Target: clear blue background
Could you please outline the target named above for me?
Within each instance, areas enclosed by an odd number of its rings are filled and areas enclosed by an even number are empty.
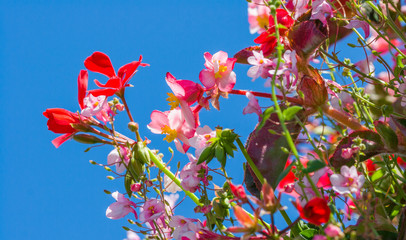
[[[150,121],[150,113],[155,109],[164,111],[168,109],[166,92],[170,91],[163,78],[168,70],[177,78],[198,81],[198,74],[204,67],[203,53],[207,51],[213,53],[222,50],[232,55],[239,50],[251,44],[255,36],[248,34],[247,2],[234,0],[224,1],[134,1],[13,1],[1,3],[0,64],[2,112],[1,151],[0,239],[123,239],[126,233],[120,226],[129,225],[125,220],[110,220],[105,217],[105,209],[115,200],[105,193],[103,189],[124,191],[120,180],[113,182],[106,179],[107,172],[88,163],[89,159],[105,164],[110,147],[104,147],[85,153],[86,146],[70,140],[56,150],[50,141],[58,136],[47,130],[46,119],[42,114],[45,109],[58,107],[77,112],[77,76],[83,65],[85,58],[95,51],[102,51],[109,55],[116,69],[129,62],[138,59],[140,53],[151,67],[141,69],[130,82],[136,87],[126,91],[129,104],[135,118],[141,127],[141,134],[153,140],[151,147],[166,150],[169,145],[162,141],[163,136],[153,134],[145,127]],[[218,125],[235,129],[244,138],[255,127],[257,116],[242,116],[242,109],[248,102],[244,96],[232,96],[230,100],[221,100],[222,113],[215,110],[201,113],[201,123],[213,128]],[[262,89],[263,82],[259,80],[253,84],[246,75],[247,67],[236,66],[238,89],[254,88]],[[237,157],[234,170],[237,184],[242,182],[242,157]],[[122,131],[126,132],[127,115],[122,114],[117,117]],[[187,202],[176,213],[186,215],[194,208]],[[177,152],[174,159],[184,165],[188,159]],[[96,78],[105,83],[106,77],[90,73],[90,80]]]
[[[131,81],[135,87],[126,91],[128,103],[136,120],[140,125],[141,135],[153,140],[150,147],[161,149],[165,154],[168,146],[175,147],[162,141],[163,136],[153,134],[145,127],[150,121],[150,113],[155,109],[163,111],[168,110],[166,93],[170,91],[164,80],[165,75],[169,70],[176,78],[198,81],[198,74],[204,67],[203,53],[207,51],[213,54],[220,50],[228,52],[231,56],[239,50],[253,44],[254,35],[249,34],[247,18],[247,4],[244,0],[166,1],[161,0],[149,1],[30,1],[1,2],[0,60],[1,112],[2,128],[0,132],[1,149],[0,188],[0,239],[10,240],[31,239],[123,239],[126,233],[120,226],[129,225],[125,220],[110,220],[105,217],[105,209],[115,200],[103,192],[104,189],[124,192],[121,180],[111,181],[106,179],[107,172],[88,163],[90,159],[104,164],[111,147],[102,147],[84,154],[84,151],[88,147],[70,140],[56,150],[50,141],[58,136],[47,130],[46,119],[41,113],[47,108],[64,108],[74,112],[78,110],[77,95],[77,77],[86,57],[96,51],[102,51],[109,55],[116,69],[129,62],[137,59],[141,53],[144,57],[144,62],[151,64],[149,68],[141,68]],[[201,112],[201,123],[213,128],[218,125],[233,129],[245,139],[256,124],[257,115],[243,116],[242,111],[248,101],[244,96],[231,96],[229,100],[221,99],[221,111]],[[236,89],[246,89],[263,90],[263,80],[259,79],[254,83],[246,76],[247,66],[236,65],[237,80]],[[238,184],[243,181],[242,164],[244,159],[239,155],[228,164],[233,166],[231,175]],[[187,200],[175,213],[189,216],[194,206]],[[116,118],[121,125],[118,130],[126,133],[127,115],[121,114]],[[185,164],[189,161],[184,155],[176,153],[174,161]],[[107,81],[104,76],[90,73],[90,80],[96,78],[103,82]],[[266,102],[262,106],[272,105]]]

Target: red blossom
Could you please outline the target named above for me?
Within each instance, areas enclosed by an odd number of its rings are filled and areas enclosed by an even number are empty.
[[[246,193],[243,186],[241,185],[235,185],[230,182],[229,185],[231,190],[233,194],[237,199],[241,200],[246,203],[248,200]]]
[[[271,14],[269,17],[269,22],[270,24],[268,30],[264,32],[254,40],[255,43],[260,44],[261,44],[261,49],[263,52],[264,56],[266,56],[270,55],[276,46],[277,44],[277,40],[275,36],[275,29],[274,18]],[[279,32],[280,38],[283,38],[286,34],[289,28],[294,24],[294,20],[285,9],[277,9],[276,11],[276,15],[278,24],[282,25],[286,28],[279,28]]]
[[[48,109],[42,114],[49,119],[48,120],[47,125],[49,130],[55,133],[65,134],[56,138],[52,142],[57,149],[61,144],[67,140],[76,133],[79,131],[74,129],[71,124],[75,124],[80,123],[78,114],[69,111],[64,109],[58,108],[51,108],[53,109]]]
[[[327,204],[326,200],[322,198],[317,197],[312,199],[303,207],[298,203],[296,204],[296,208],[298,209],[301,218],[307,220],[310,224],[320,225],[329,221],[331,211]]]
[[[101,95],[110,96],[115,94],[119,94],[123,95],[125,88],[126,87],[130,86],[129,81],[136,71],[139,66],[149,66],[149,64],[141,63],[142,59],[142,56],[140,56],[138,61],[134,61],[123,66],[119,70],[117,76],[116,74],[109,57],[105,54],[101,52],[95,52],[85,60],[84,65],[89,71],[98,72],[110,78],[104,85],[97,80],[93,80],[98,87],[101,87],[101,89],[87,91],[91,94],[96,97]]]

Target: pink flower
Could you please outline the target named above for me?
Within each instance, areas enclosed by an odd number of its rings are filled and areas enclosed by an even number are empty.
[[[259,105],[258,101],[255,97],[251,92],[247,92],[246,95],[246,96],[249,100],[249,102],[247,106],[243,109],[243,114],[245,114],[256,113],[260,119],[262,112],[262,111]]]
[[[169,221],[169,226],[175,229],[172,234],[172,237],[177,240],[181,240],[188,239],[192,240],[196,239],[196,235],[199,230],[203,227],[199,221],[195,219],[186,218],[182,216],[172,216],[170,223]]]
[[[336,237],[343,237],[344,235],[342,231],[338,226],[331,224],[330,224],[325,228],[324,232],[325,230],[326,235],[333,238]]]
[[[119,219],[124,217],[130,212],[134,213],[136,219],[137,215],[135,211],[131,206],[136,207],[135,203],[124,197],[125,196],[117,191],[111,194],[112,196],[117,202],[113,203],[107,208],[106,212],[106,216],[111,219]]]
[[[118,173],[121,173],[125,171],[126,169],[125,165],[123,164],[123,160],[125,164],[128,165],[130,160],[129,157],[129,150],[125,147],[120,146],[120,153],[118,153],[117,149],[112,150],[108,155],[107,160],[108,166],[115,165],[117,174]],[[122,160],[120,156],[121,153],[121,156],[124,158]]]
[[[261,34],[262,32],[266,31],[266,27],[269,25],[269,21],[270,9],[266,6],[260,3],[259,4],[251,2],[252,3],[248,3],[248,15],[249,29],[251,34],[257,33]]]
[[[234,58],[228,58],[228,53],[221,51],[219,51],[212,56],[209,52],[204,53],[204,57],[206,61],[204,65],[207,69],[202,70],[199,75],[199,78],[203,85],[208,89],[217,88],[217,86],[221,92],[227,92],[231,91],[234,86],[236,82],[236,74],[232,71],[235,63],[238,60]]]
[[[310,19],[314,20],[316,19],[320,20],[325,26],[327,23],[326,14],[328,14],[327,18],[328,17],[332,17],[333,15],[333,11],[329,3],[325,0],[315,0],[312,5],[312,14]]]
[[[266,78],[268,75],[268,69],[265,67],[273,65],[273,63],[270,59],[264,58],[262,50],[258,53],[259,52],[253,51],[252,50],[253,56],[248,57],[247,61],[250,65],[254,65],[248,70],[247,75],[252,78],[252,81],[256,81],[254,80],[256,79],[261,76],[261,77]]]
[[[401,105],[402,107],[406,107],[406,83],[401,83],[403,84],[400,84],[398,88],[400,93],[404,96],[401,97]]]
[[[359,175],[355,166],[349,167],[345,165],[341,167],[341,174],[334,174],[330,176],[330,180],[334,190],[340,194],[350,194],[356,192],[360,191],[359,190],[363,185],[365,181],[365,177],[363,175]]]
[[[196,117],[189,106],[198,101],[202,98],[204,90],[202,86],[192,81],[186,80],[177,80],[173,75],[168,72],[166,75],[166,81],[168,85],[171,89],[173,93],[168,93],[169,97],[166,99],[170,102],[169,105],[171,106],[171,110],[176,108],[180,106],[184,117],[186,121],[191,128],[196,127]]]
[[[141,240],[140,238],[135,232],[131,231],[127,231],[127,238],[123,240]]]
[[[153,221],[159,219],[157,218],[162,218],[161,221],[164,222],[164,220],[165,206],[163,202],[156,199],[148,199],[144,204],[141,210],[141,212],[139,218],[140,221],[149,223],[154,230],[155,228],[153,222]]]
[[[368,23],[364,21],[353,19],[345,26],[344,27],[348,29],[357,28],[362,28],[365,34],[365,38],[368,38],[370,34],[370,27]]]
[[[371,48],[375,50],[381,54],[385,54],[388,53],[390,48],[392,48],[388,43],[388,42],[378,36],[378,34],[374,31],[373,30],[370,38],[368,38],[367,42]],[[397,47],[401,45],[401,42],[397,39],[393,39],[391,40],[390,40],[393,45]]]
[[[313,240],[327,240],[327,237],[322,235],[315,235],[313,238]]]
[[[107,100],[106,96],[100,95],[102,96],[95,97],[91,94],[88,95],[88,96],[84,98],[84,104],[85,108],[82,109],[81,114],[82,115],[86,117],[91,117],[103,110],[103,105],[108,105],[106,100]]]
[[[195,128],[191,128],[186,122],[185,118],[179,108],[170,111],[162,112],[154,110],[151,115],[151,123],[147,126],[153,133],[160,134],[164,134],[168,135],[163,139],[169,142],[175,141],[176,146],[177,150],[183,153],[187,151],[190,145],[188,139],[193,137],[195,132]],[[184,143],[183,148],[180,141]]]
[[[198,157],[199,157],[201,153],[206,147],[210,145],[211,144],[207,141],[210,140],[212,138],[216,137],[216,131],[211,130],[209,126],[208,127],[207,125],[202,128],[203,127],[198,127],[196,130],[194,137],[190,138],[189,140],[190,146],[194,147],[196,149],[195,152],[195,156]]]
[[[353,148],[343,148],[342,150],[341,157],[345,158],[343,159],[348,159],[352,157],[352,156],[358,152],[359,148],[357,147]]]
[[[188,153],[188,157],[190,161],[180,172],[181,184],[184,189],[191,192],[195,192],[199,187],[200,182],[203,182],[207,187],[208,183],[207,177],[208,173],[208,168],[206,164],[206,163],[197,164],[197,159],[192,155]]]

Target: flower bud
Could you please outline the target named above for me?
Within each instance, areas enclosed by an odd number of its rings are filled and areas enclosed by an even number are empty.
[[[134,132],[138,131],[139,127],[138,123],[133,122],[129,122],[128,125],[129,130],[133,132]]]
[[[273,188],[265,181],[263,185],[262,186],[262,197],[264,206],[262,207],[266,210],[271,212],[275,212],[278,204],[277,200],[275,197]]]
[[[305,106],[312,107],[317,107],[322,105],[325,104],[328,99],[328,94],[326,86],[324,81],[320,75],[317,71],[313,69],[308,72],[314,76],[305,75],[302,77],[297,89],[297,91],[301,91],[303,94],[303,102]]]
[[[131,185],[131,191],[133,192],[137,192],[141,190],[141,186],[143,186],[139,183],[135,183]]]
[[[100,139],[92,135],[86,134],[75,134],[73,137],[74,140],[81,143],[88,144],[104,143],[108,143],[107,141]]]
[[[322,24],[319,20],[306,20],[308,21],[298,22],[291,27],[288,33],[288,39],[292,48],[293,48],[300,57],[304,59],[308,59],[314,52],[328,37],[328,31],[327,27]]]

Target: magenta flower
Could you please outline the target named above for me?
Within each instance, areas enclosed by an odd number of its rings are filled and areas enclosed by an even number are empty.
[[[182,111],[178,108],[170,111],[162,112],[154,110],[151,115],[151,123],[147,126],[153,133],[160,134],[164,134],[168,135],[163,139],[169,142],[174,141],[176,146],[177,150],[183,153],[187,151],[190,145],[188,139],[193,137],[195,132],[195,128],[190,127],[190,125],[186,123],[185,117],[183,116]],[[182,146],[181,141],[185,144]]]
[[[164,218],[165,208],[165,206],[163,202],[156,199],[148,199],[144,204],[141,210],[140,217],[139,215],[139,220],[143,222],[148,222],[154,230],[154,225],[152,221],[156,220],[159,218]],[[160,219],[163,221],[164,223],[164,219]]]
[[[208,89],[217,88],[223,92],[227,92],[231,91],[234,86],[236,82],[236,74],[232,71],[235,63],[238,60],[234,58],[228,58],[228,53],[221,51],[219,51],[212,56],[209,52],[204,53],[204,57],[206,61],[204,65],[207,69],[202,70],[199,75],[199,78],[203,85]]]
[[[257,113],[259,120],[262,113],[262,111],[259,105],[258,101],[254,95],[250,92],[247,91],[246,96],[249,100],[248,104],[243,110],[243,114]]]
[[[365,177],[363,175],[359,175],[355,166],[349,167],[345,165],[341,167],[341,174],[334,174],[330,176],[330,180],[334,190],[340,194],[349,194],[358,192],[363,185],[365,181]]]
[[[184,117],[185,117],[186,123],[188,123],[191,128],[196,127],[196,117],[189,106],[198,101],[202,98],[204,90],[202,86],[192,81],[188,80],[177,80],[173,75],[168,72],[166,75],[166,81],[168,85],[171,89],[173,93],[168,93],[169,97],[166,99],[170,102],[169,105],[171,106],[171,110],[175,109],[180,106]]]
[[[111,204],[107,209],[106,212],[106,216],[111,219],[119,219],[124,217],[130,212],[134,213],[136,219],[137,219],[137,215],[135,211],[132,207],[138,207],[133,202],[128,199],[124,197],[125,196],[117,191],[113,193],[112,192],[112,196],[116,201],[117,202]]]

